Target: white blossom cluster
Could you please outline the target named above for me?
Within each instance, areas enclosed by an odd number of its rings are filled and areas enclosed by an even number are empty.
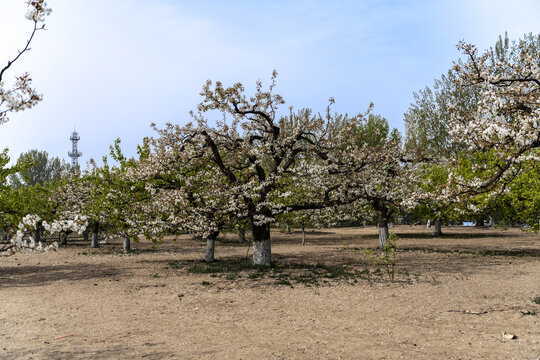
[[[88,217],[84,215],[76,214],[73,219],[61,220],[55,220],[50,223],[43,221],[42,224],[45,230],[51,234],[54,234],[72,232],[78,233],[80,235],[85,231],[88,225]]]
[[[522,41],[512,55],[503,61],[494,61],[491,51],[480,55],[473,45],[462,43],[458,46],[467,57],[468,61],[464,64],[456,64],[454,67],[459,76],[456,80],[458,87],[475,86],[480,89],[480,97],[475,111],[468,113],[453,111],[450,124],[450,133],[456,141],[465,144],[471,153],[489,152],[497,161],[493,162],[479,162],[474,169],[475,176],[468,179],[454,179],[456,183],[468,189],[486,191],[498,183],[504,183],[506,179],[513,178],[523,162],[540,161],[540,88],[540,60],[532,45]]]
[[[33,21],[36,23],[40,23],[44,22],[46,16],[50,15],[52,11],[48,6],[47,2],[43,0],[28,0],[27,3],[29,7],[27,12],[25,16],[29,20]]]
[[[36,32],[45,28],[43,23],[46,17],[52,12],[44,0],[27,1],[28,7],[28,11],[26,17],[34,23],[34,27],[25,47],[19,51],[17,55],[10,59],[5,67],[0,68],[0,125],[8,120],[8,114],[11,112],[16,112],[28,109],[36,105],[43,97],[31,87],[32,80],[29,74],[25,73],[16,77],[13,84],[6,84],[5,79],[6,71],[10,69],[11,65],[19,59],[23,53],[30,50],[30,44]]]
[[[22,111],[30,108],[36,105],[43,97],[35,91],[31,86],[31,79],[28,74],[24,74],[16,79],[15,83],[12,88],[5,89],[4,83],[0,81],[0,123],[7,122],[7,113]]]
[[[22,250],[48,251],[52,249],[54,250],[58,249],[58,244],[55,242],[50,245],[43,246],[42,242],[36,242],[33,235],[41,219],[38,215],[33,215],[29,214],[24,217],[18,225],[18,229],[13,237],[9,241],[9,245],[3,249],[3,250],[0,254],[5,256],[10,255]]]

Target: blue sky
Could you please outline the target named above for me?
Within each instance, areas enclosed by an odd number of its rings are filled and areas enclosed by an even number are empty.
[[[34,147],[65,159],[71,146],[69,136],[75,127],[80,134],[79,149],[84,153],[80,163],[106,155],[115,138],[120,137],[126,153],[133,154],[144,136],[153,135],[149,123],[187,123],[190,119],[188,112],[196,108],[201,87],[208,78],[229,84],[240,81],[250,90],[258,78],[267,84],[273,69],[279,72],[277,91],[294,108],[308,107],[323,113],[329,97],[335,97],[334,112],[362,113],[371,102],[375,102],[375,111],[388,119],[391,125],[403,131],[403,115],[413,98],[413,92],[433,83],[460,56],[454,45],[462,39],[475,44],[482,49],[490,47],[505,30],[513,40],[527,32],[540,33],[540,1],[533,1],[282,1],[66,0],[47,0],[53,11],[47,22],[47,31],[39,33],[31,50],[13,69],[11,77],[28,70],[34,80],[34,85],[44,96],[43,102],[29,111],[12,114],[10,122],[0,126],[0,148],[9,147],[12,158]],[[25,0],[0,0],[0,66],[4,64],[22,47],[32,24],[25,20]]]

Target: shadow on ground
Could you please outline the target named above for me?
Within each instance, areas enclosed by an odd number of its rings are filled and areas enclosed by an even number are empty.
[[[119,345],[115,346],[109,346],[105,349],[95,350],[87,348],[74,347],[69,350],[56,350],[50,349],[56,345],[51,342],[48,346],[46,345],[39,349],[25,350],[4,350],[0,349],[0,357],[4,360],[15,360],[23,358],[47,359],[125,359],[129,358],[155,360],[176,358],[175,353],[163,351],[140,352],[140,347],[137,352],[131,347],[123,346]],[[161,344],[152,344],[155,345],[163,345]]]
[[[0,268],[0,288],[15,287],[44,286],[56,281],[64,280],[71,281],[76,281],[94,279],[100,279],[113,277],[117,278],[122,277],[125,273],[126,269],[108,266],[101,264],[84,264],[78,263],[76,264],[48,265],[5,266]]]

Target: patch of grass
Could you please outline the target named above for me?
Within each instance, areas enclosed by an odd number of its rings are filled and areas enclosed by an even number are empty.
[[[158,278],[161,276],[157,273],[153,273],[152,275],[151,273],[151,277]]]
[[[269,278],[276,279],[275,284],[291,286],[295,283],[302,284],[309,287],[314,286],[320,286],[323,284],[329,284],[328,280],[351,280],[353,284],[358,282],[356,278],[366,279],[365,271],[359,271],[347,266],[330,266],[318,264],[275,262],[271,268],[264,267],[253,265],[249,259],[235,259],[233,260],[219,260],[209,263],[198,263],[186,266],[186,272],[196,274],[209,274],[212,278],[220,274],[225,275],[226,280],[233,281],[242,276],[241,273],[248,273],[247,278],[254,281],[264,278]],[[169,268],[178,269],[182,267],[181,263],[173,262],[168,264]]]
[[[540,296],[537,296],[531,299],[533,303],[538,304],[540,304]]]
[[[529,311],[521,311],[522,315],[527,316],[527,315],[536,316],[537,314],[537,310],[531,310],[533,311],[527,310]]]
[[[279,279],[275,281],[274,284],[279,285],[286,285],[292,287],[290,288],[294,288],[293,284],[290,281],[286,279]]]
[[[318,276],[317,275],[307,273],[309,274],[304,274],[296,276],[291,277],[291,279],[298,283],[301,283],[308,287],[314,286],[318,286],[320,285]]]
[[[206,286],[212,285],[213,284],[207,281],[204,281],[204,279],[201,283],[201,285]]]
[[[262,270],[266,269],[252,264],[250,260],[241,259],[239,260],[218,260],[208,263],[204,263],[196,264],[187,268],[187,272],[197,274],[227,273],[233,273],[248,270]],[[267,268],[266,271],[270,271]]]
[[[168,262],[168,268],[177,269],[185,269],[188,273],[197,274],[207,274],[211,277],[218,277],[223,276],[224,280],[232,281],[244,277],[255,282],[262,279],[275,279],[274,284],[279,285],[285,285],[294,287],[297,284],[303,284],[307,287],[315,287],[329,285],[333,282],[340,281],[345,281],[352,285],[357,284],[359,280],[366,280],[370,282],[374,281],[378,282],[383,281],[383,274],[379,268],[371,273],[369,269],[360,270],[356,269],[349,265],[336,265],[312,264],[300,262],[274,262],[270,268],[253,265],[249,259],[229,259],[225,260],[218,260],[209,263],[205,263],[193,261],[177,262]]]
[[[252,280],[256,280],[264,277],[265,273],[263,272],[257,271],[259,272],[250,273],[248,276],[248,278]]]
[[[168,262],[168,265],[165,267],[168,269],[180,269],[181,267],[179,263],[174,261],[172,262]]]
[[[434,285],[440,285],[441,283],[435,275],[431,275],[431,279],[427,281],[431,284]],[[426,274],[426,278],[427,280],[427,276]]]
[[[357,283],[357,278],[364,278],[365,272],[356,270],[348,266],[330,266],[319,264],[291,263],[280,263],[274,271],[281,274],[277,277],[282,280],[286,278],[289,282],[292,281],[296,283],[303,284],[308,287],[325,285],[331,283],[327,280],[352,280],[352,284]]]
[[[398,251],[415,251],[427,253],[459,254],[466,254],[484,256],[497,256],[520,257],[530,256],[533,257],[540,257],[540,251],[534,250],[487,250],[483,251],[463,250],[459,250],[436,248],[409,247],[411,248],[402,248]]]

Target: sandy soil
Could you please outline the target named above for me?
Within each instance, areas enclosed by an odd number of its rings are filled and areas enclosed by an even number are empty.
[[[120,242],[111,242],[95,250],[77,240],[55,253],[18,255],[0,259],[0,359],[376,359],[421,358],[442,359],[538,359],[540,355],[540,306],[530,300],[540,295],[540,236],[515,229],[509,231],[445,228],[445,237],[433,239],[424,227],[393,228],[400,237],[401,250],[397,255],[398,276],[395,284],[373,273],[373,268],[358,259],[360,251],[349,251],[344,248],[374,248],[376,241],[376,228],[344,228],[308,232],[306,246],[300,246],[301,233],[273,233],[273,252],[280,274],[247,269],[237,273],[192,273],[187,270],[207,266],[198,262],[204,249],[203,243],[183,237],[152,249],[150,243],[137,243],[132,254],[122,255]],[[365,271],[363,276],[348,278],[318,276],[316,284],[293,280],[310,269],[306,264]],[[237,244],[232,235],[216,247],[217,264],[225,264],[245,258],[247,246]],[[512,340],[503,338],[503,331],[518,337]],[[372,275],[366,280],[366,267]]]

